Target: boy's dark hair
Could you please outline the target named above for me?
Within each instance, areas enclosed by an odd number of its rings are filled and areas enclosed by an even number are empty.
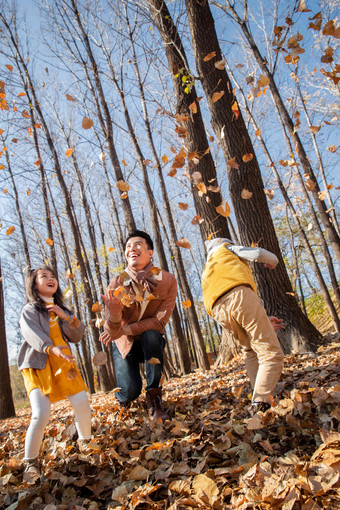
[[[43,266],[36,269],[29,269],[26,277],[25,284],[25,291],[26,303],[31,303],[35,305],[38,309],[46,310],[45,303],[39,295],[36,289],[35,284],[36,277],[39,271],[50,271],[55,277],[58,280],[56,271],[52,268],[48,266]],[[53,294],[54,303],[61,307],[65,309],[63,302],[63,295],[58,282],[58,286],[57,291]]]
[[[129,233],[125,241],[124,246],[124,250],[126,247],[126,245],[130,238],[135,237],[140,237],[146,240],[148,247],[151,250],[155,249],[154,248],[153,242],[150,236],[146,232],[139,230],[135,229]]]

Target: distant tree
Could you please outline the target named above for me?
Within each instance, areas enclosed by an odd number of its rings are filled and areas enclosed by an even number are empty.
[[[3,419],[15,416],[15,411],[10,381],[10,374],[8,360],[8,355],[6,337],[5,321],[4,302],[3,284],[1,266],[1,261],[0,263],[0,371],[1,375],[0,380],[0,419]]]

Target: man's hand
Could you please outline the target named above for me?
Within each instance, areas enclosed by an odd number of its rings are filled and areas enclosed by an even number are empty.
[[[283,329],[284,329],[285,325],[284,324],[283,319],[280,319],[275,316],[270,316],[269,319],[275,331],[277,331]]]
[[[58,305],[54,304],[47,304],[46,307],[48,311],[52,311],[53,312],[61,319],[65,321],[68,320],[69,316],[66,312],[61,309]]]
[[[106,308],[109,313],[109,315],[115,317],[119,317],[124,307],[120,300],[113,296],[112,289],[108,289],[107,293],[105,295],[101,295],[104,302]]]
[[[273,269],[275,269],[277,264],[264,263],[264,267],[265,267],[272,270]]]
[[[106,346],[110,344],[113,340],[113,339],[107,332],[102,332],[99,338],[99,341],[103,343]]]
[[[48,351],[48,355],[52,355],[51,354],[61,358],[68,362],[72,363],[74,359],[74,357],[75,356],[66,354],[62,351],[65,349],[69,350],[69,347],[65,345],[62,345],[58,346],[51,346]]]

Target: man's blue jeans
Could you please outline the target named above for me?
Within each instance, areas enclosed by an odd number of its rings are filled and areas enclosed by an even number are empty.
[[[140,395],[142,388],[142,381],[139,368],[139,363],[145,363],[146,381],[147,385],[146,390],[159,387],[163,369],[163,354],[165,343],[164,337],[158,332],[153,330],[149,330],[144,332],[141,336],[140,340],[135,340],[131,350],[124,360],[113,341],[113,355],[117,385],[121,389],[116,394],[116,398],[121,402],[125,403],[135,400]],[[150,364],[146,361],[152,358],[156,358],[161,362],[158,364]]]

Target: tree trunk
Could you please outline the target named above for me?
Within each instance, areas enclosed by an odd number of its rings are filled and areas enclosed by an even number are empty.
[[[279,263],[275,271],[271,272],[259,263],[253,269],[255,278],[259,291],[269,315],[275,315],[284,319],[286,326],[285,332],[279,335],[283,348],[287,351],[292,349],[305,351],[309,349],[316,350],[322,336],[305,316],[298,306],[282,257],[269,210],[259,167],[243,118],[239,110],[227,72],[216,68],[213,63],[223,60],[214,25],[214,21],[207,1],[186,0],[187,10],[196,64],[212,117],[212,125],[224,154],[227,164],[233,157],[240,168],[232,168],[228,165],[229,186],[242,244],[249,246],[253,243],[259,243],[279,257]],[[251,198],[245,199],[240,195],[244,189],[252,193]],[[212,95],[217,92],[223,93],[218,101],[214,101]],[[215,54],[214,58],[204,61],[204,57],[211,53]]]
[[[3,283],[1,267],[1,260],[0,262],[0,371],[1,375],[0,382],[0,419],[3,419],[15,416],[15,411],[11,387],[10,378],[6,337],[5,321],[4,300]]]

